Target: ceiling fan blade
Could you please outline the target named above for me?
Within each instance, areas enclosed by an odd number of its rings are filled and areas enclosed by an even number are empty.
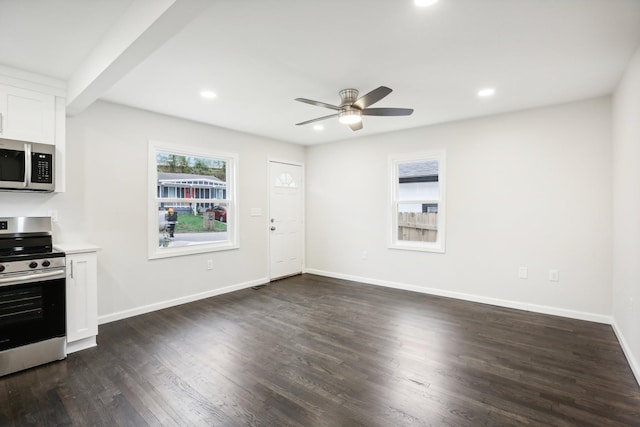
[[[393,90],[385,86],[381,86],[364,95],[354,102],[352,105],[360,109],[364,109],[369,106],[379,101],[385,97]]]
[[[351,124],[348,126],[354,131],[361,130],[363,127],[362,121],[359,121],[359,122]]]
[[[361,112],[362,115],[377,116],[405,116],[413,114],[413,109],[399,108],[369,108],[367,109],[363,109]]]
[[[334,114],[333,114],[317,118],[302,122],[295,124],[298,125],[303,125],[308,124],[319,121],[334,117],[336,117],[340,114],[338,113]]]
[[[339,111],[341,109],[340,107],[325,103],[308,99],[304,98],[297,98],[294,100],[312,105],[323,107]]]

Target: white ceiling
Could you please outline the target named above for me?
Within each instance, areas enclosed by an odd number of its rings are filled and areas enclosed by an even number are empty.
[[[302,145],[320,143],[595,97],[611,93],[640,41],[640,0],[442,0],[431,8],[418,8],[409,0],[0,0],[0,64],[67,80],[71,88],[92,86],[92,97]],[[324,121],[325,129],[319,132],[294,123],[330,114],[330,110],[293,101],[298,96],[338,105],[338,90],[353,87],[363,94],[383,84],[394,91],[374,106],[414,108],[412,117],[364,117],[364,129],[355,133],[334,119]],[[129,25],[148,9],[169,8],[174,2],[195,12],[196,17],[171,9],[152,23],[140,23],[146,43]],[[98,51],[108,72],[93,74],[87,72]],[[477,89],[495,86],[495,97],[479,100]],[[201,99],[198,93],[206,88],[218,94],[215,100]],[[128,37],[130,46],[120,54],[116,45]]]

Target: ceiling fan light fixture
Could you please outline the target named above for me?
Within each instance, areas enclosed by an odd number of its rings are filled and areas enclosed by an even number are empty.
[[[361,122],[362,120],[361,115],[359,110],[353,109],[349,109],[342,111],[339,115],[339,122],[343,124],[349,125]]]
[[[358,98],[359,92],[355,89],[344,89],[339,92],[341,102],[339,106],[304,98],[295,98],[295,101],[326,108],[333,110],[333,114],[328,115],[297,123],[296,126],[305,125],[328,119],[338,117],[339,123],[348,125],[354,132],[363,129],[362,120],[362,115],[373,116],[407,116],[413,114],[413,109],[403,108],[368,108],[372,105],[384,98],[392,92],[392,89],[385,86],[380,86]]]

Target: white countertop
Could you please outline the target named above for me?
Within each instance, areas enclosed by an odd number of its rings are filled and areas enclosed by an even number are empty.
[[[99,251],[101,248],[92,244],[84,243],[59,243],[53,245],[54,249],[64,252],[68,254],[80,253],[95,252]]]

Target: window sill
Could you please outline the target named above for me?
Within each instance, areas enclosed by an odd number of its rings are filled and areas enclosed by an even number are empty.
[[[441,253],[445,254],[445,249],[443,245],[437,244],[427,245],[421,242],[412,243],[406,242],[408,243],[393,243],[388,246],[391,249],[404,250],[424,252]]]
[[[206,253],[238,249],[240,245],[229,242],[222,242],[220,243],[197,243],[184,246],[170,247],[156,247],[155,250],[148,254],[148,259],[158,259],[176,257],[195,254]]]

